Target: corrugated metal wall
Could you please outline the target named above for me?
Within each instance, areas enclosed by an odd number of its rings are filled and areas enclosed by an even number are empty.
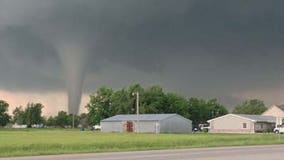
[[[122,122],[101,122],[101,131],[104,132],[123,132],[123,126]]]
[[[192,123],[191,121],[179,116],[173,116],[173,117],[166,119],[162,120],[160,123],[160,132],[163,133],[185,133],[192,132]]]
[[[127,121],[123,122],[101,122],[101,131],[104,132],[127,132]],[[139,132],[144,133],[159,133],[159,131],[157,127],[155,126],[159,126],[157,121],[139,121]],[[137,125],[136,121],[132,121],[133,123],[133,131],[136,132],[137,130]]]
[[[144,133],[159,133],[158,129],[157,131],[156,128],[156,124],[158,124],[158,121],[140,121],[139,124],[139,132]],[[136,123],[135,124],[135,128],[137,128]]]

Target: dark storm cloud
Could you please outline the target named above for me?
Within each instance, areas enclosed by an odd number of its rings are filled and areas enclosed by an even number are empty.
[[[0,31],[0,45],[1,61],[0,65],[1,79],[0,84],[1,88],[12,89],[25,89],[36,90],[41,88],[48,89],[46,88],[54,89],[57,87],[56,84],[51,82],[59,79],[58,74],[58,61],[55,52],[51,46],[47,44],[36,36],[32,32],[28,27],[8,27]]]
[[[83,44],[87,51],[85,64],[87,77],[85,87],[91,92],[98,86],[107,82],[113,87],[122,87],[130,82],[153,83],[162,85],[167,89],[183,93],[188,96],[205,96],[226,97],[233,91],[239,91],[244,89],[267,88],[280,84],[284,79],[283,72],[284,66],[282,62],[284,57],[283,53],[284,27],[284,12],[282,8],[284,2],[279,0],[242,0],[238,1],[224,0],[211,1],[207,0],[154,0],[150,1],[130,0],[111,1],[107,0],[88,0],[78,1],[74,0],[46,1],[25,0],[20,1],[12,0],[0,1],[0,88],[22,90],[61,90],[64,86],[62,63],[58,54],[61,43],[76,43]],[[121,72],[134,73],[129,75]]]

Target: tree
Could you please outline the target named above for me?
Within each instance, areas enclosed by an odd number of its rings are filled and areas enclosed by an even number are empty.
[[[71,118],[67,113],[68,112],[63,111],[59,111],[56,117],[54,117],[55,121],[55,125],[64,128],[67,126],[71,126],[72,122],[72,118],[71,120],[72,116]]]
[[[7,122],[8,124],[11,118],[7,112],[8,112],[8,110],[9,104],[6,102],[2,100],[0,100],[0,126],[6,126]]]
[[[141,96],[141,109],[143,109],[145,113],[157,114],[160,113],[166,113],[167,107],[169,106],[166,106],[166,98],[167,98],[165,94],[164,93],[162,88],[158,86],[153,86],[144,91],[144,97],[142,98]]]
[[[263,112],[267,110],[267,108],[264,103],[263,101],[256,99],[250,99],[252,100],[247,100],[241,104],[238,105],[234,108],[233,113],[238,114],[250,114],[259,115],[263,113]]]
[[[80,123],[80,118],[81,114],[80,116],[78,115],[74,115],[74,127],[77,128]],[[69,114],[69,119],[71,125],[73,122],[73,114]]]
[[[133,114],[135,110],[134,111],[133,104],[133,99],[134,97],[130,94],[129,93],[126,89],[124,89],[114,92],[112,96],[111,97],[111,109],[112,115],[119,114]]]
[[[28,103],[26,108],[25,111],[25,123],[28,127],[32,127],[30,126],[34,124],[39,124],[43,122],[43,117],[41,116],[42,112],[42,108],[44,107],[42,104],[38,103]]]
[[[82,113],[79,117],[79,125],[80,123],[81,127],[86,128],[90,125],[89,124],[88,114],[84,113]]]
[[[56,116],[52,117],[51,115],[47,120],[47,125],[50,126],[55,126],[63,128],[70,127],[72,126],[73,120],[73,115],[71,114],[69,114],[65,111],[59,111]],[[76,128],[79,124],[80,120],[80,116],[76,115],[74,117],[74,125]]]
[[[206,101],[202,99],[194,98],[190,98],[188,101],[188,110],[190,113],[190,118],[193,122],[193,125],[196,126],[200,123],[205,123],[207,119],[206,116],[207,114],[208,116],[209,112],[206,107]]]
[[[169,93],[164,96],[166,96],[166,100],[165,107],[166,105],[165,112],[166,113],[176,113],[181,115],[187,118],[190,118],[190,113],[187,108],[187,100],[183,97],[173,93]]]
[[[21,125],[25,124],[25,112],[22,106],[18,107],[16,107],[13,111],[13,122],[18,124]]]
[[[13,111],[13,122],[18,124],[20,125],[25,124],[29,127],[30,127],[35,124],[40,124],[44,122],[44,117],[42,117],[42,110],[44,106],[42,104],[38,103],[28,103],[26,108],[24,110],[22,106],[18,107],[16,107]]]
[[[46,120],[46,125],[49,126],[56,126],[56,118],[51,116],[47,118],[49,119]]]
[[[201,123],[205,123],[210,119],[224,115],[228,113],[227,109],[222,105],[217,102],[217,99],[211,99],[207,101],[203,99],[194,98],[190,98],[188,101],[188,110],[190,114],[190,118],[193,122],[193,125],[196,126]]]
[[[212,119],[223,115],[228,114],[228,110],[222,105],[217,102],[217,99],[211,99],[207,101],[208,111],[209,109],[209,114],[207,118],[205,119],[209,120],[207,119]]]
[[[95,125],[100,123],[100,120],[107,118],[114,115],[116,113],[112,112],[111,103],[111,98],[113,94],[113,90],[105,87],[101,87],[96,93],[92,95],[90,95],[90,101],[86,106],[86,107],[89,112],[88,114],[89,118],[90,121],[88,122],[92,125]]]

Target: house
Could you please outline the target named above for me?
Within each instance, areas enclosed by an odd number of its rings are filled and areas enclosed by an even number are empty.
[[[262,115],[268,116],[272,116],[276,117],[276,125],[282,125],[284,121],[283,122],[284,116],[284,105],[274,105],[272,106],[265,111]]]
[[[210,123],[210,128],[209,132],[214,133],[250,133],[263,132],[272,131],[272,130],[275,126],[276,118],[272,116],[255,115],[235,114],[229,114],[209,120],[208,121],[209,125]]]
[[[102,120],[100,124],[101,126],[101,131],[104,132],[129,132],[150,133],[182,133],[191,132],[192,130],[192,121],[181,116],[177,114],[141,114],[138,116],[133,114],[131,115],[118,115]]]

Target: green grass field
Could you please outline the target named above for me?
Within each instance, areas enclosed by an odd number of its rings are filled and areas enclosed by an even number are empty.
[[[31,129],[27,129],[25,130],[0,130],[0,157],[15,156],[41,155],[54,154],[79,153],[109,152],[118,151],[148,150],[165,149],[190,148],[199,147],[233,146],[250,145],[284,144],[284,135],[266,134],[206,134],[202,133],[198,134],[139,134],[130,133],[132,134],[120,133],[104,133],[87,131],[83,132],[76,130],[63,130]]]

